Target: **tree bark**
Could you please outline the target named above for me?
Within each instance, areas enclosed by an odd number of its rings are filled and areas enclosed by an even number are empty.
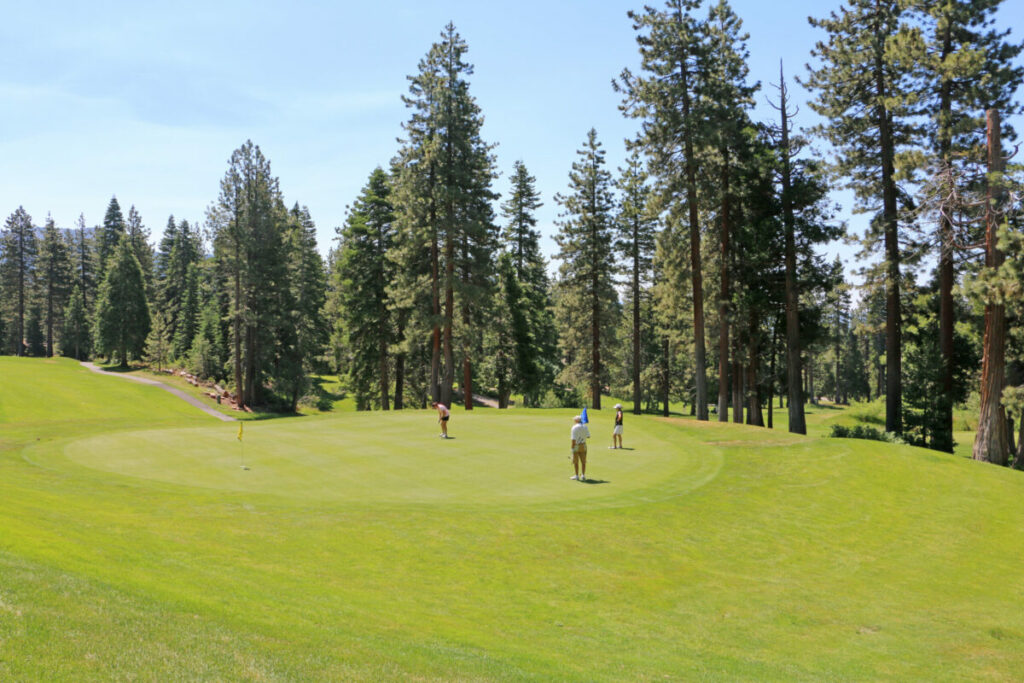
[[[894,164],[895,152],[891,115],[884,103],[888,97],[884,67],[884,41],[881,27],[875,27],[878,34],[875,47],[874,75],[878,105],[875,111],[879,133],[883,208],[882,215],[886,262],[886,431],[898,434],[902,433],[902,383],[901,379],[902,322],[900,306],[900,254],[898,238],[898,211]]]
[[[1005,374],[1005,358],[1006,328],[1005,305],[990,301],[986,303],[981,386],[980,414],[973,450],[974,459],[1001,465],[1006,465],[1009,452],[1005,412],[1001,403]],[[1000,116],[996,110],[987,110],[988,157],[988,184],[986,218],[986,244],[985,267],[990,272],[999,268],[1005,258],[997,244],[999,222],[999,211],[1002,207],[1004,196],[1002,174],[1004,167],[1000,137]]]
[[[696,415],[698,420],[708,420],[708,412],[703,294],[700,231],[697,202],[696,161],[694,157],[693,133],[689,76],[686,69],[686,55],[683,53],[680,63],[680,72],[682,88],[682,108],[684,132],[684,153],[686,160],[686,190],[689,222],[691,274],[694,317],[694,331],[695,395]],[[679,23],[682,23],[682,6],[677,7]]]
[[[632,282],[633,306],[633,366],[632,370],[633,382],[633,413],[639,416],[642,412],[642,401],[640,364],[641,332],[639,268],[640,268],[639,249],[639,217],[633,216],[633,259]]]
[[[733,422],[737,424],[742,424],[744,420],[743,375],[743,364],[741,358],[740,346],[738,337],[734,336],[732,343],[732,390]]]
[[[789,433],[807,434],[801,381],[802,373],[799,331],[798,288],[796,276],[795,220],[791,191],[791,154],[789,138],[789,116],[787,108],[787,93],[780,63],[781,150],[782,156],[782,202],[784,231],[786,344]]]
[[[947,211],[941,211],[939,219],[940,227],[939,292],[940,307],[939,318],[939,335],[941,359],[941,395],[937,397],[935,409],[941,415],[941,430],[934,440],[937,447],[948,452],[953,452],[954,333],[954,302],[952,292],[955,278],[953,254],[954,244],[953,226]],[[951,100],[952,80],[944,76],[940,88],[939,133],[938,137],[939,157],[948,165],[952,163]],[[943,60],[952,53],[952,20],[947,16],[944,32],[941,56]]]
[[[670,387],[670,345],[667,335],[663,340],[663,350],[662,387],[662,398],[663,408],[662,410],[663,416],[668,417],[670,413],[669,399]]]
[[[731,252],[730,247],[730,221],[729,212],[730,208],[729,185],[728,150],[722,149],[723,158],[720,179],[722,196],[721,203],[720,278],[719,313],[720,330],[719,335],[718,422],[728,422],[728,383],[729,333],[729,311],[731,302],[730,277]],[[734,411],[737,405],[734,400]]]

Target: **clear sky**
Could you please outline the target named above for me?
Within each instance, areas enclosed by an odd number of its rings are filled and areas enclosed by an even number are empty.
[[[625,13],[640,2],[595,1],[437,2],[406,0],[379,3],[219,1],[167,3],[119,2],[6,3],[0,34],[0,212],[5,217],[22,204],[40,225],[49,211],[60,227],[71,227],[81,212],[90,226],[100,222],[111,195],[116,195],[125,211],[134,203],[156,239],[170,214],[199,222],[216,196],[231,152],[250,137],[269,158],[287,202],[307,205],[318,226],[321,251],[326,251],[353,200],[376,165],[386,165],[395,152],[407,113],[400,99],[418,63],[449,19],[469,45],[468,60],[476,66],[470,89],[485,114],[484,138],[493,143],[502,175],[495,188],[505,194],[513,161],[521,158],[536,177],[545,205],[538,215],[549,255],[558,211],[552,195],[565,189],[568,170],[589,128],[596,127],[613,170],[623,162],[623,139],[634,134],[636,123],[622,118],[610,80],[638,61],[633,29]],[[819,32],[807,25],[807,14],[823,15],[839,2],[733,0],[750,38],[751,79],[763,82],[755,118],[774,118],[764,99],[773,95],[781,58],[788,75],[802,75]],[[1024,0],[1006,0],[997,23],[1002,27],[1024,27]],[[811,125],[814,113],[802,106],[798,124]],[[791,82],[793,98],[801,102],[807,95]],[[849,201],[840,193],[845,215],[849,217]]]

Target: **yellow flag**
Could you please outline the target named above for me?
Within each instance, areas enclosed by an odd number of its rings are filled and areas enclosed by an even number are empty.
[[[244,423],[240,422],[237,437],[238,441],[242,441],[243,437],[243,427]]]

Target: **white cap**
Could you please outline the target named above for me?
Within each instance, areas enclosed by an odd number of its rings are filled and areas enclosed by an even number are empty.
[[[617,409],[621,409],[622,407],[622,405],[620,404],[616,404],[614,407]]]

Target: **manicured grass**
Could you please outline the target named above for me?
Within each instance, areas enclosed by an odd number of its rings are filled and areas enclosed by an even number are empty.
[[[791,436],[783,431],[626,415],[625,451],[607,451],[612,410],[592,411],[591,484],[568,481],[569,411],[454,410],[450,441],[439,440],[433,413],[353,414],[248,422],[240,445],[236,425],[223,425],[158,389],[91,374],[71,362],[0,358],[0,679],[503,679],[588,680],[718,679],[1013,680],[1024,667],[1024,589],[1016,579],[1023,542],[1024,476],[952,456],[874,442]],[[815,409],[815,425],[832,418]]]

